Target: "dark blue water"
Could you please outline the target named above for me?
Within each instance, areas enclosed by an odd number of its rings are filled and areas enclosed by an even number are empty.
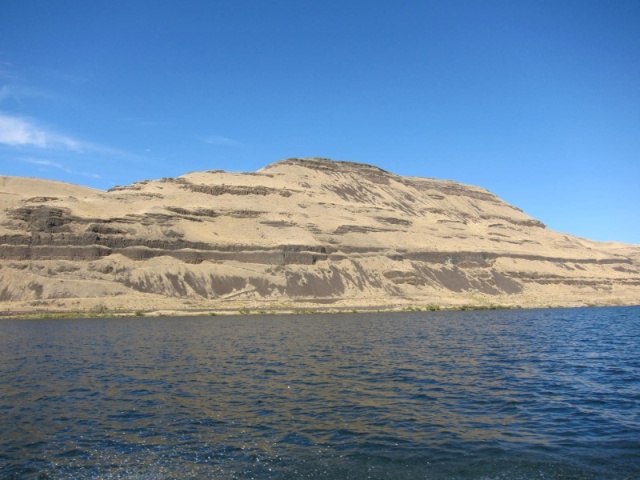
[[[640,478],[640,308],[554,310],[241,317],[0,321],[0,478],[72,479],[258,478],[279,479],[607,479]]]

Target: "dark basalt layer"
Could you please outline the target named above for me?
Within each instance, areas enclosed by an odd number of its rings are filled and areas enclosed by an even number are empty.
[[[321,159],[287,159],[252,174],[238,174],[225,184],[224,172],[140,182],[102,192],[97,200],[127,206],[112,212],[78,208],[84,200],[40,193],[7,207],[0,218],[0,277],[5,284],[0,290],[0,301],[79,297],[83,279],[88,278],[113,294],[91,293],[86,295],[126,296],[130,292],[176,298],[238,300],[282,299],[321,303],[357,301],[422,300],[429,296],[524,298],[532,288],[552,298],[560,288],[569,295],[597,296],[640,287],[640,267],[635,257],[604,253],[583,247],[578,240],[549,231],[545,225],[483,189],[434,179],[400,177],[372,165]],[[51,288],[51,280],[69,286],[68,290]]]

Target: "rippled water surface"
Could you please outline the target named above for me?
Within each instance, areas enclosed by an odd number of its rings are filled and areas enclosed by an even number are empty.
[[[241,317],[0,321],[0,478],[123,478],[422,479],[501,479],[640,478],[640,308]]]

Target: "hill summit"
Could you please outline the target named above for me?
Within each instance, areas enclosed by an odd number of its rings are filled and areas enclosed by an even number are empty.
[[[543,223],[481,188],[443,180],[399,176],[370,165],[316,158],[281,160],[253,173],[230,173],[218,170],[189,173],[179,177],[142,181],[104,191],[47,180],[0,176],[0,313],[41,310],[74,311],[229,311],[243,309],[271,311],[320,308],[369,309],[467,305],[542,306],[640,304],[640,246],[594,242],[549,230]]]

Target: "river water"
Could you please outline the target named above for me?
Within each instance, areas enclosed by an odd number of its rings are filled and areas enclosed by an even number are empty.
[[[640,307],[618,308],[502,311],[387,313],[324,315],[1,321],[0,329],[0,478],[76,479],[219,479],[601,479],[640,479]]]

